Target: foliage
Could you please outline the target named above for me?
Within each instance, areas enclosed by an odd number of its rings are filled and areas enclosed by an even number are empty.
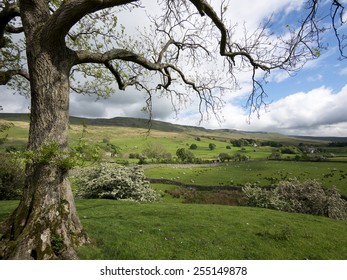
[[[15,125],[12,123],[1,122],[0,125],[0,133],[6,132],[7,131],[13,126]],[[8,134],[7,133],[4,137],[0,137],[0,145],[3,145],[7,138]]]
[[[21,195],[24,184],[24,180],[25,176],[23,164],[11,154],[0,154],[0,200],[8,200],[19,199]]]
[[[296,154],[300,153],[300,150],[298,148],[291,146],[284,146],[286,147],[281,147],[280,150],[282,154]]]
[[[142,154],[146,157],[151,159],[155,159],[159,160],[160,159],[171,159],[172,157],[171,153],[168,152],[164,145],[163,145],[159,143],[148,142],[145,146],[144,151],[143,149]]]
[[[218,157],[221,161],[222,162],[228,161],[229,162],[233,157],[227,153],[220,153]]]
[[[262,188],[248,184],[242,189],[248,199],[248,204],[251,206],[275,209],[284,211],[326,216],[334,219],[343,220],[347,220],[347,202],[341,198],[340,194],[334,189],[325,190],[317,180],[308,180],[301,182],[295,179],[294,180],[282,181],[279,183],[278,187],[273,190],[266,190]]]
[[[230,143],[235,147],[252,146],[253,146],[257,144],[256,140],[252,139],[246,139],[242,138],[240,139],[234,139],[230,140]]]
[[[111,157],[114,157],[121,153],[121,149],[120,147],[113,144],[109,142],[103,142],[106,143],[106,147],[102,148],[107,152],[109,152]]]
[[[148,182],[145,177],[142,169],[138,167],[131,167],[118,166],[106,164],[102,164],[94,168],[82,171],[74,180],[77,187],[76,195],[81,198],[90,199],[94,198],[115,199],[115,200],[124,199],[132,200],[142,202],[152,202],[158,199],[155,191],[149,187]]]
[[[197,144],[194,144],[194,143],[190,145],[190,149],[192,150],[196,150],[198,148]]]
[[[190,151],[184,148],[179,148],[181,149],[177,149],[176,154],[177,157],[182,161],[191,162],[193,161],[195,157],[193,153]]]
[[[54,234],[51,236],[51,240],[52,248],[54,252],[57,256],[60,254],[64,247],[64,240],[63,238],[58,236]]]
[[[333,142],[335,141],[331,142],[327,145],[330,147],[347,147],[347,142]]]
[[[124,26],[118,23],[116,15],[122,9],[140,8],[142,4],[137,1],[101,1],[96,5],[92,5],[86,1],[49,1],[37,0],[33,6],[24,1],[5,1],[1,4],[0,61],[0,83],[20,92],[25,89],[27,94],[31,89],[32,113],[29,147],[34,163],[54,165],[67,170],[74,164],[65,150],[67,143],[67,116],[69,97],[69,85],[73,91],[89,94],[94,93],[107,96],[113,92],[115,80],[120,90],[124,90],[130,86],[147,93],[146,109],[152,114],[152,94],[158,91],[176,96],[180,104],[187,102],[186,96],[194,92],[200,101],[199,111],[204,117],[203,112],[218,114],[223,103],[222,97],[224,92],[238,85],[236,74],[243,70],[253,71],[252,80],[253,88],[247,105],[253,110],[260,109],[264,103],[263,99],[266,95],[263,88],[263,82],[271,69],[282,69],[290,72],[300,69],[306,61],[320,55],[320,35],[322,28],[316,16],[319,6],[315,0],[313,6],[308,8],[307,15],[301,23],[302,28],[288,28],[289,32],[279,32],[270,37],[264,31],[269,28],[265,23],[256,30],[251,30],[250,36],[241,36],[239,40],[230,41],[233,29],[225,19],[227,10],[225,4],[219,16],[216,8],[206,1],[159,1],[161,14],[150,16],[151,26],[147,29],[141,29],[135,39],[125,35]],[[56,194],[64,194],[64,188],[59,189],[62,177],[58,172],[50,187],[41,184],[43,173],[35,183],[32,177],[38,173],[37,164],[32,164],[34,171],[28,175],[33,187],[32,197],[24,196],[23,204],[29,205],[29,200],[40,198],[53,202]],[[184,69],[205,69],[202,64],[219,64],[220,60],[216,59],[216,45],[211,41],[219,43],[219,54],[225,62],[220,71],[199,71],[192,77]],[[71,235],[71,241],[79,230],[78,219],[71,206],[70,220],[58,219],[57,223],[67,222],[67,226],[76,227],[74,233],[66,227],[61,228]],[[332,26],[338,38],[335,20],[341,24],[344,6],[340,5],[331,16]],[[37,202],[27,218],[28,222],[23,227],[23,231],[34,235],[41,234],[25,229],[35,222]],[[22,254],[24,243],[21,235],[13,237],[16,250]],[[17,215],[27,214],[24,207],[19,207]],[[59,146],[49,142],[59,138]],[[33,243],[26,246],[38,249],[38,245]],[[150,72],[159,75],[160,79],[154,79]],[[19,233],[14,221],[12,230]],[[85,152],[77,149],[77,156]],[[36,63],[31,63],[30,58],[35,58]],[[343,45],[339,40],[340,52]],[[17,33],[24,35],[18,39]],[[176,34],[184,34],[178,38]],[[267,49],[266,56],[263,49]],[[336,19],[341,16],[340,22]]]
[[[282,158],[282,156],[280,152],[276,151],[275,151],[269,155],[268,158],[270,160],[278,160]]]
[[[43,145],[40,149],[34,150],[15,151],[12,153],[16,158],[20,159],[25,163],[31,163],[33,162],[45,165],[53,165],[57,166],[66,171],[71,169],[77,166],[85,166],[87,162],[97,162],[101,159],[100,148],[96,145],[92,145],[81,139],[78,144],[74,147],[66,150],[61,150],[59,144],[55,142]]]
[[[249,160],[249,156],[239,153],[237,153],[232,156],[232,160],[240,162],[243,161],[247,161]]]
[[[209,148],[211,151],[215,149],[216,147],[217,146],[213,143],[209,143]]]
[[[129,155],[129,159],[140,159],[141,157],[140,153],[130,153]]]
[[[99,146],[93,144],[89,144],[86,140],[82,139],[80,139],[78,143],[75,147],[71,148],[69,152],[68,153],[68,158],[73,159],[79,163],[77,164],[84,165],[88,162],[98,162],[101,158],[100,147],[97,147]],[[117,147],[114,148],[117,149]]]
[[[267,208],[279,210],[282,208],[280,206],[279,208],[278,196],[277,198],[275,192],[259,187],[255,184],[253,184],[247,183],[242,189],[247,199],[247,203],[249,206],[256,207]]]

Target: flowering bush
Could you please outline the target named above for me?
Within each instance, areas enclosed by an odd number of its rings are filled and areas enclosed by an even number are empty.
[[[262,188],[248,184],[242,189],[248,201],[248,205],[253,206],[280,210],[289,212],[293,212],[310,214],[324,216],[340,220],[347,220],[347,202],[341,198],[340,194],[334,189],[324,189],[318,181],[314,180],[308,180],[301,182],[294,180],[280,182],[278,186],[273,190],[266,190]]]
[[[77,186],[77,190],[76,193],[77,197],[88,199],[96,198],[115,199],[126,199],[143,202],[152,202],[157,200],[158,196],[156,192],[148,186],[149,184],[145,177],[142,169],[138,167],[130,167],[118,166],[107,164],[103,164],[97,167],[85,170],[75,177],[74,181]]]

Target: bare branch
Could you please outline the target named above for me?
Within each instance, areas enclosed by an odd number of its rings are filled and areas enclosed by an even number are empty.
[[[339,32],[339,27],[341,27],[345,22],[344,18],[343,17],[345,9],[345,7],[339,2],[341,1],[334,0],[331,7],[331,13],[332,25],[334,33],[338,43],[339,53],[340,51],[341,58],[347,58],[347,57],[344,53],[344,50],[346,46],[345,42],[347,37],[346,35],[341,35]]]
[[[29,82],[30,78],[28,72],[24,70],[10,70],[6,71],[0,71],[0,85],[5,85],[14,77],[12,76],[18,75],[28,80]]]
[[[5,31],[7,32],[17,34],[15,33],[20,33],[24,32],[24,31],[23,27],[16,27],[11,25],[7,25]]]
[[[13,4],[5,2],[3,9],[0,12],[0,48],[4,47],[6,43],[4,38],[4,34],[9,22],[16,17],[20,16],[20,12],[19,8],[17,4]]]
[[[131,4],[135,5],[134,3],[140,0],[72,0],[70,1],[63,1],[59,7],[52,15],[48,21],[45,26],[45,33],[54,43],[58,40],[63,40],[68,33],[71,28],[81,19],[88,14],[96,12],[103,9]]]

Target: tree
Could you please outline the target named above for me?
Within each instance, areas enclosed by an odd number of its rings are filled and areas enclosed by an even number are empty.
[[[145,144],[144,149],[142,152],[142,154],[146,157],[150,159],[155,159],[157,160],[164,159],[162,160],[169,159],[173,156],[167,151],[167,150],[165,146],[163,144],[157,143],[149,142]]]
[[[151,112],[152,95],[159,91],[183,101],[194,93],[200,98],[199,110],[203,117],[212,113],[218,117],[218,110],[223,103],[222,96],[224,92],[237,86],[237,73],[241,70],[250,70],[253,87],[248,103],[250,110],[258,109],[264,102],[263,78],[257,79],[262,72],[266,77],[272,69],[282,69],[286,71],[296,71],[308,60],[318,56],[322,48],[321,33],[326,29],[318,11],[323,3],[313,0],[307,1],[307,13],[297,26],[286,26],[286,32],[273,36],[266,31],[270,20],[250,35],[246,34],[243,39],[233,38],[233,28],[227,25],[226,14],[229,7],[225,0],[220,1],[220,7],[216,7],[204,0],[158,0],[162,13],[157,16],[148,16],[151,22],[149,29],[143,31],[136,40],[127,35],[126,29],[117,21],[117,15],[122,12],[140,8],[142,4],[137,0],[3,0],[0,4],[0,84],[5,85],[31,97],[31,107],[28,149],[33,156],[26,166],[26,179],[23,196],[18,207],[1,227],[0,258],[33,259],[77,258],[75,247],[88,242],[88,238],[82,227],[77,214],[68,178],[68,170],[62,167],[56,159],[58,152],[64,156],[68,141],[69,91],[90,94],[109,95],[113,90],[115,81],[120,91],[132,86],[148,95],[146,108]],[[342,58],[345,38],[338,28],[344,23],[342,1],[331,1],[331,25],[337,38]],[[203,71],[195,74],[191,69],[205,69],[220,64],[220,71]],[[57,151],[42,155],[48,147],[57,147]]]
[[[227,153],[220,153],[218,157],[222,163],[223,162],[227,161],[229,162],[233,157]]]
[[[179,148],[178,150],[177,148],[176,154],[179,159],[183,162],[185,161],[190,162],[192,162],[195,156],[194,155],[192,152],[184,148]]]
[[[198,148],[197,144],[193,143],[194,144],[191,144],[189,148],[192,150],[196,150]]]
[[[209,143],[209,146],[208,146],[211,151],[215,149],[216,147],[216,145],[212,143]]]

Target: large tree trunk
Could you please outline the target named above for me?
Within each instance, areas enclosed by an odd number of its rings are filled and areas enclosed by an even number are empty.
[[[75,248],[89,240],[83,230],[77,214],[68,178],[68,171],[58,164],[53,157],[43,159],[39,156],[43,147],[56,146],[62,153],[67,147],[69,119],[68,111],[69,107],[69,74],[71,67],[69,63],[69,50],[63,45],[55,45],[45,41],[43,35],[39,33],[39,27],[35,31],[35,27],[32,23],[32,30],[26,30],[28,64],[31,81],[31,117],[28,147],[34,153],[34,160],[26,166],[27,177],[23,195],[18,207],[11,216],[2,226],[1,231],[0,258],[17,259],[72,259],[77,258]],[[35,14],[27,19],[30,20],[35,19]]]

